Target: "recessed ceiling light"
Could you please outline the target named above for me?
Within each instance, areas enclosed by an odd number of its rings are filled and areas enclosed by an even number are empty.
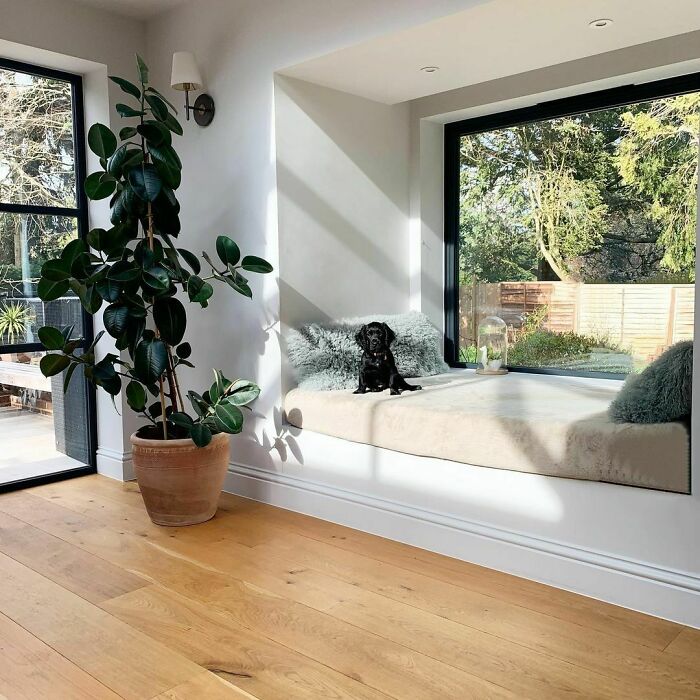
[[[613,22],[613,20],[608,18],[600,18],[594,20],[589,23],[589,27],[596,29],[601,29],[609,27]]]
[[[440,70],[441,69],[437,66],[425,66],[419,69],[423,72],[426,73],[434,73]]]

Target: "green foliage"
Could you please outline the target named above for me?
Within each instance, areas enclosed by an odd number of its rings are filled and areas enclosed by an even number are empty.
[[[464,136],[461,146],[460,263],[463,276],[489,282],[540,279],[623,282],[662,278],[664,274],[680,275],[685,281],[694,279],[698,135],[700,131],[700,93],[686,95]]]
[[[551,366],[566,360],[589,354],[596,345],[596,339],[590,336],[580,335],[573,332],[557,333],[552,331],[540,329],[519,338],[508,351],[508,363],[514,366],[537,367]]]
[[[0,306],[0,343],[4,337],[10,345],[15,344],[17,338],[24,338],[27,325],[34,320],[34,315],[31,309],[19,303],[8,303]]]
[[[700,133],[700,92],[654,102],[645,110],[631,110],[623,113],[624,136],[620,145],[617,161],[624,183],[641,196],[651,200],[651,216],[661,227],[660,243],[664,251],[663,262],[666,269],[674,273],[694,270],[697,208],[698,152]]]
[[[116,107],[121,116],[138,119],[138,125],[121,128],[118,138],[106,125],[94,124],[88,132],[88,146],[99,157],[101,169],[87,177],[83,187],[90,200],[110,197],[111,228],[90,230],[86,241],[72,240],[58,256],[43,263],[38,292],[43,301],[54,300],[72,289],[88,312],[94,314],[103,308],[104,329],[82,353],[82,341],[71,339],[72,329],[41,328],[38,337],[50,353],[42,359],[41,368],[46,377],[65,372],[64,386],[66,390],[76,368],[81,367],[86,377],[114,397],[124,388],[128,407],[145,417],[162,438],[191,437],[198,446],[205,446],[218,432],[239,433],[244,422],[240,406],[247,406],[259,396],[259,387],[246,380],[230,381],[217,369],[213,385],[202,394],[187,393],[194,415],[189,415],[181,399],[177,369],[190,366],[191,345],[184,341],[187,329],[187,311],[178,296],[181,292],[189,302],[206,307],[215,290],[210,281],[220,282],[243,296],[252,297],[251,286],[240,270],[255,274],[272,272],[272,265],[258,256],[242,256],[238,245],[225,235],[217,238],[216,249],[220,264],[201,254],[211,273],[204,275],[199,257],[187,249],[174,246],[180,232],[180,206],[176,195],[181,179],[182,164],[172,144],[174,136],[183,133],[170,104],[148,81],[148,68],[141,58],[137,57],[139,85],[118,77],[111,78],[135,104],[121,104]],[[120,355],[109,353],[98,361],[95,349],[105,331],[113,338]],[[159,398],[149,404],[149,396]]]

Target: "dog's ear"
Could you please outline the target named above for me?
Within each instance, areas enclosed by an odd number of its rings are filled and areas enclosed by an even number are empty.
[[[388,348],[395,341],[396,337],[394,332],[386,323],[382,323],[383,331],[384,329],[385,342]]]
[[[366,325],[362,325],[355,335],[355,339],[357,343],[364,351],[369,352],[366,332],[367,328]]]

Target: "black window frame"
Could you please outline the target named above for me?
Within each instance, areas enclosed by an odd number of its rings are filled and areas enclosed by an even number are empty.
[[[71,85],[74,155],[76,186],[76,207],[61,207],[0,202],[0,213],[64,216],[74,217],[77,221],[78,237],[85,240],[89,229],[89,219],[88,200],[82,185],[86,176],[86,140],[83,83],[82,76],[76,74],[0,57],[0,69],[19,72],[35,76],[63,81]],[[36,477],[0,484],[0,493],[96,472],[97,430],[96,403],[95,388],[85,379],[86,411],[88,417],[87,436],[89,462],[86,466]],[[81,305],[82,317],[83,342],[82,347],[88,347],[94,337],[93,317]],[[15,352],[40,352],[45,350],[40,342],[11,345],[0,345],[0,353]]]
[[[444,351],[446,363],[453,368],[476,368],[476,363],[459,362],[459,232],[460,210],[459,194],[460,177],[460,143],[462,137],[488,131],[623,106],[636,103],[700,91],[700,72],[638,84],[632,84],[539,103],[531,106],[444,124],[444,303]],[[509,371],[516,372],[624,380],[626,374],[548,368],[518,367],[508,366]]]

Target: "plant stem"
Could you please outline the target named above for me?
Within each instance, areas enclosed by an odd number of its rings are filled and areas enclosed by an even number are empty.
[[[162,414],[162,424],[163,434],[164,440],[168,440],[168,436],[166,414],[166,408],[165,395],[162,376],[159,379],[159,389],[161,406]]]

